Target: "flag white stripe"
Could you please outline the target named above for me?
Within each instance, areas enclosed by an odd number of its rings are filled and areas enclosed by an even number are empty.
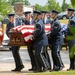
[[[24,36],[25,41],[27,41],[34,35],[29,34],[31,35],[29,35],[25,37]]]

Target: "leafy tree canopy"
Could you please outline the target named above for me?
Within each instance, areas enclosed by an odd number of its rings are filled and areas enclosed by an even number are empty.
[[[13,11],[13,10],[10,5],[6,0],[0,0],[0,22],[4,17],[5,15]]]
[[[30,5],[29,1],[27,0],[8,0],[8,2],[12,5],[14,5],[14,3],[19,2],[21,2],[25,4],[26,5]]]
[[[75,0],[70,0],[72,5],[73,5],[74,8],[75,6]]]

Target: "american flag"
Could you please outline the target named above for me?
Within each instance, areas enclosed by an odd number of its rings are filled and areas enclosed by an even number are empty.
[[[21,32],[24,38],[24,39],[26,42],[30,42],[31,40],[30,39],[33,35],[34,29],[34,25],[22,25],[14,27],[11,29],[11,30],[19,32]],[[45,31],[47,35],[50,30],[51,26],[50,24],[49,24],[45,24]]]

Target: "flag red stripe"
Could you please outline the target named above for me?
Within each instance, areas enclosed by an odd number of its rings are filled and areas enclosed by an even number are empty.
[[[26,42],[30,42],[31,40],[28,38],[33,35],[34,27],[34,25],[22,25],[24,26],[20,25],[22,26],[18,26],[11,29],[14,30],[18,31],[22,33],[24,38]],[[45,24],[45,32],[46,32],[50,31],[51,26],[49,25],[51,24]]]

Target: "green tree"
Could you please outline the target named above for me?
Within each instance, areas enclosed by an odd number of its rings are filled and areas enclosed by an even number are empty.
[[[13,10],[12,8],[11,10],[11,7],[9,3],[5,0],[0,0],[0,22],[4,17],[4,16],[10,12],[14,11]]]
[[[57,2],[54,0],[48,0],[47,4],[46,5],[48,6],[48,10],[54,10],[52,9],[56,10],[61,11],[61,6],[60,8],[59,2]]]
[[[54,0],[47,0],[49,1],[45,4],[47,5],[42,6],[38,4],[35,5],[35,9],[38,10],[44,10],[49,11],[54,9],[55,10],[61,11],[61,6],[60,8],[59,3]]]
[[[35,4],[35,10],[44,10],[49,11],[47,5],[42,6],[38,4]]]
[[[73,7],[69,4],[68,5],[65,1],[67,0],[63,0],[63,2],[62,7],[61,7],[64,12],[67,8],[69,8]]]
[[[49,10],[47,5],[45,5],[41,8],[44,10],[49,11],[51,10]]]
[[[27,0],[8,0],[8,2],[12,5],[14,5],[14,3],[19,2],[24,3],[26,5],[30,5],[29,1]]]
[[[75,0],[70,0],[73,7],[75,7]]]
[[[26,5],[30,5],[29,1],[27,0],[23,0],[24,4]]]
[[[38,4],[35,4],[35,10],[42,10],[42,6]]]

